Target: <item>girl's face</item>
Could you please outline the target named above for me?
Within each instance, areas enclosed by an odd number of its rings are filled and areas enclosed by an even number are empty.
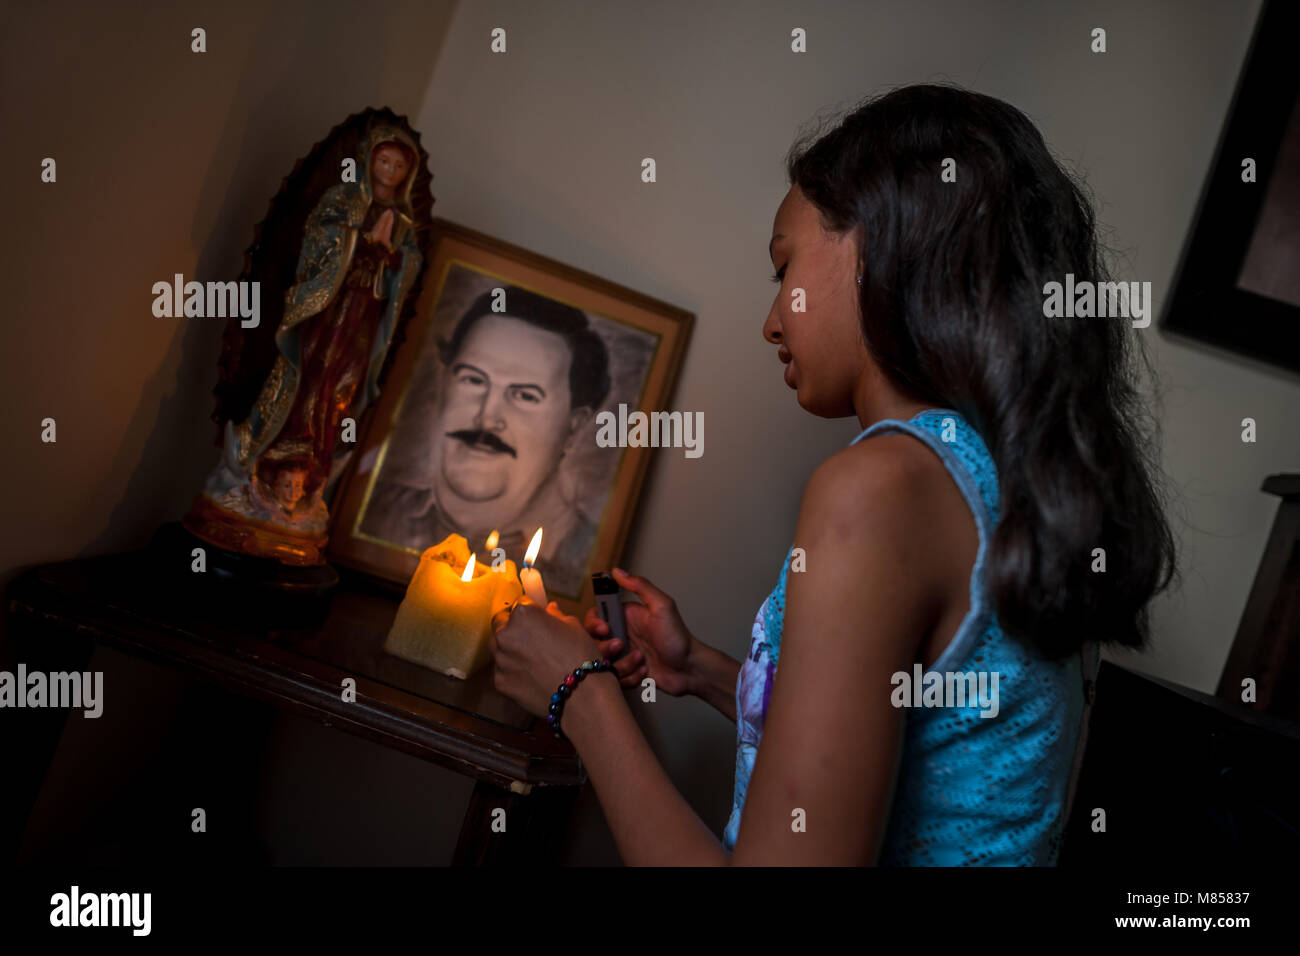
[[[796,391],[798,403],[809,412],[825,418],[846,417],[854,414],[853,394],[868,357],[860,332],[857,275],[857,248],[851,234],[840,235],[824,232],[816,209],[794,185],[777,210],[770,249],[779,289],[763,328],[764,338],[779,346],[778,357],[786,363],[785,382]]]

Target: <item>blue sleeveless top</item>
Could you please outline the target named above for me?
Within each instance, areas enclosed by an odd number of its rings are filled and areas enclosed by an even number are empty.
[[[1096,672],[1097,646],[1092,642],[1078,654],[1059,661],[1046,660],[1034,648],[1003,634],[984,586],[985,558],[999,514],[998,482],[994,463],[980,435],[958,413],[949,409],[927,409],[907,421],[883,419],[861,432],[850,444],[884,431],[910,434],[927,444],[940,458],[962,492],[976,519],[980,542],[970,584],[970,609],[950,643],[925,674],[986,673],[984,689],[996,692],[997,714],[976,699],[948,706],[909,706],[896,789],[880,850],[880,865],[1052,865],[1056,861],[1088,713],[1086,681]],[[737,756],[732,813],[722,836],[725,848],[734,848],[779,658],[791,546],[774,587],[754,619],[749,655],[741,668],[736,690]]]

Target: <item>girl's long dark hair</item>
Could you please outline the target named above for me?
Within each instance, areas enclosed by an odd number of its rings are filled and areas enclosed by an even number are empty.
[[[863,336],[870,355],[899,390],[915,400],[957,410],[979,432],[997,465],[1001,514],[986,557],[987,587],[1003,630],[1033,642],[1048,658],[1066,655],[1088,640],[1142,648],[1148,637],[1147,603],[1176,575],[1176,547],[1163,508],[1155,424],[1137,387],[1138,360],[1155,379],[1138,330],[1125,318],[1049,318],[1044,315],[1045,282],[1108,282],[1089,200],[1074,179],[1053,159],[1040,133],[1023,113],[1001,100],[951,86],[915,84],[869,99],[825,133],[801,138],[787,157],[788,177],[819,210],[826,229],[859,235]],[[955,161],[955,182],[945,182],[941,173],[946,158]],[[1105,570],[1093,570],[1095,548],[1104,548]]]

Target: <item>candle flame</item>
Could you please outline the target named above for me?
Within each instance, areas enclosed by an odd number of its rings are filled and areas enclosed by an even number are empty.
[[[468,582],[473,579],[473,572],[475,565],[475,555],[471,553],[469,560],[461,577],[461,581]]]
[[[500,535],[498,535],[494,527],[491,534],[487,538],[487,549],[490,551],[497,546],[497,542],[501,540]]]
[[[526,551],[524,562],[525,566],[532,567],[540,550],[543,529],[540,526],[535,533]]]

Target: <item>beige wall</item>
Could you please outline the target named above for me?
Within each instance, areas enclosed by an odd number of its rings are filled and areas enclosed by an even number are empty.
[[[17,205],[7,244],[3,437],[20,464],[6,473],[6,506],[37,500],[6,519],[0,567],[128,546],[183,509],[210,459],[206,421],[218,332],[152,318],[148,285],[175,271],[213,276],[236,272],[252,227],[295,157],[347,112],[377,102],[408,112],[433,156],[435,213],[688,309],[699,317],[671,407],[705,413],[705,456],[658,452],[623,563],[671,591],[697,634],[738,656],[789,545],[802,486],[814,466],[857,434],[857,422],[814,420],[798,407],[760,330],[772,297],[766,248],[774,212],[786,189],[780,161],[802,122],[884,86],[946,78],[1008,100],[1030,114],[1058,154],[1088,178],[1122,278],[1152,281],[1157,310],[1163,305],[1260,4],[1170,1],[1138,4],[838,3],[792,10],[787,3],[458,4],[442,43],[440,15],[390,12],[369,34],[370,70],[348,52],[371,17],[331,4],[301,32],[307,6],[215,15],[205,59],[187,53],[188,17],[160,12],[138,23],[110,13],[23,20],[32,35],[63,35],[42,83],[10,76],[41,61],[19,32],[7,28],[6,88],[30,91],[19,104],[6,94],[6,182],[16,184]],[[1146,334],[1163,377],[1164,465],[1181,492],[1174,518],[1185,558],[1185,588],[1156,604],[1154,650],[1124,663],[1203,690],[1214,689],[1277,506],[1257,490],[1266,474],[1300,468],[1294,421],[1300,377],[1166,337],[1153,325]],[[269,773],[267,809],[292,807],[305,778],[329,784],[312,795],[318,827],[333,826],[350,858],[367,861],[414,853],[399,837],[419,833],[419,852],[449,852],[462,782],[394,754],[367,756],[366,787],[355,792],[328,769],[344,754],[372,753],[329,732],[286,719]],[[707,822],[721,830],[729,807],[735,728],[699,701],[664,698],[637,710],[672,775]],[[612,845],[589,798],[570,835],[571,862],[614,861]],[[276,834],[291,859],[319,833],[296,817]],[[381,802],[363,792],[402,794],[386,832],[365,831]],[[47,414],[59,419],[58,447],[39,445],[37,422]],[[58,187],[37,183],[39,156],[60,158]],[[1247,415],[1259,422],[1259,444],[1241,444],[1238,423]],[[1110,53],[1087,52],[1092,27],[1108,29]],[[488,53],[489,30],[507,28],[508,54]],[[791,27],[808,29],[809,53],[789,53]],[[658,184],[639,183],[641,157],[657,158]]]

